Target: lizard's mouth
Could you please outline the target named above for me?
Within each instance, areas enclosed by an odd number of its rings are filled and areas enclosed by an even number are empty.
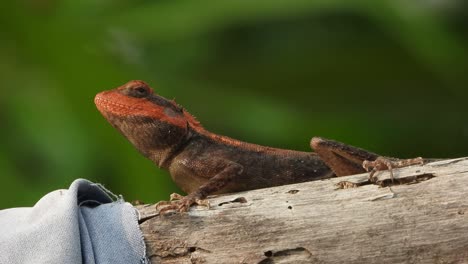
[[[113,100],[110,97],[106,92],[101,92],[95,96],[94,101],[96,106],[101,113],[105,116],[109,114],[121,116],[127,116],[136,112],[143,109],[137,105],[133,104],[129,104],[121,103],[123,101],[125,102],[125,100]]]

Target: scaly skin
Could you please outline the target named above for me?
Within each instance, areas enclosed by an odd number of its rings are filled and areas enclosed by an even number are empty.
[[[194,117],[177,104],[158,95],[143,81],[131,81],[126,84],[113,90],[105,91],[96,95],[95,100],[96,106],[105,118],[118,130],[144,155],[161,168],[169,170],[173,180],[188,196],[167,205],[163,210],[187,211],[194,202],[200,204],[207,195],[219,193],[235,192],[322,179],[365,172],[361,162],[365,160],[375,161],[379,155],[335,141],[318,138],[312,138],[311,145],[317,152],[304,152],[274,148],[244,142],[212,133],[204,129]]]

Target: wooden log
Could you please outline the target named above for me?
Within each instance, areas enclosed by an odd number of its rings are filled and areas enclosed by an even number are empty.
[[[159,216],[153,205],[138,207],[141,217],[141,227],[147,246],[147,253],[153,263],[383,263],[468,263],[468,157],[431,163],[421,166],[415,166],[394,170],[395,181],[391,181],[388,171],[377,173],[377,183],[368,182],[368,174],[363,174],[210,197],[211,208],[193,207],[188,213]]]

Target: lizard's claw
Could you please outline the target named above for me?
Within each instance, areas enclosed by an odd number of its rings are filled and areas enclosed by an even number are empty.
[[[184,197],[184,196],[177,193],[172,193],[170,196],[170,201],[182,200]]]
[[[377,171],[389,170],[391,180],[394,181],[393,168],[399,168],[419,164],[423,164],[424,160],[420,157],[415,158],[411,159],[396,159],[379,156],[376,160],[372,161],[364,160],[362,166],[366,171],[370,172],[369,179],[371,182],[375,182],[374,175]]]
[[[163,215],[170,211],[183,212],[187,212],[192,205],[197,204],[195,205],[206,206],[209,210],[210,206],[209,201],[205,199],[201,199],[195,195],[189,194],[191,195],[184,196],[174,193],[170,197],[170,201],[161,201],[156,204],[156,208],[162,216]]]

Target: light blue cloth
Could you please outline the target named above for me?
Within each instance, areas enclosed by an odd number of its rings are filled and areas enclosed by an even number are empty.
[[[0,264],[27,263],[82,263],[91,264],[112,263],[116,264],[149,263],[145,253],[145,246],[142,235],[138,225],[138,214],[135,208],[114,195],[99,185],[83,179],[78,179],[73,182],[68,190],[59,190],[51,192],[42,198],[32,208],[16,208],[0,210]]]

